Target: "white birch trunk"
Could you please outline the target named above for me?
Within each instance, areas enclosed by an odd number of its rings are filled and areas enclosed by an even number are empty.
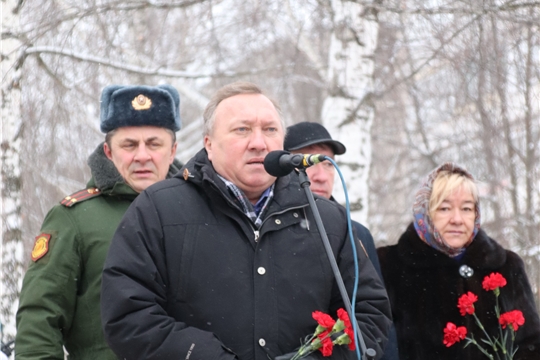
[[[374,56],[378,32],[378,23],[375,14],[371,14],[365,6],[348,1],[332,0],[332,6],[334,13],[334,30],[332,35],[329,56],[329,70],[328,74],[329,94],[324,103],[322,113],[323,124],[329,131],[334,139],[341,141],[347,148],[346,154],[339,156],[337,161],[346,182],[351,208],[351,218],[362,223],[366,223],[368,211],[368,178],[371,162],[371,128],[374,116],[374,109],[370,98],[373,86]],[[339,203],[345,204],[345,198],[341,182],[336,178],[333,195]]]
[[[23,246],[21,237],[20,190],[20,160],[19,156],[20,142],[19,135],[21,124],[20,99],[20,90],[19,85],[20,71],[17,67],[18,51],[17,53],[18,41],[11,39],[4,39],[2,43],[2,55],[7,56],[1,63],[2,90],[1,116],[2,120],[1,143],[1,172],[0,176],[1,196],[1,213],[0,220],[2,235],[1,239],[0,260],[1,275],[0,282],[0,320],[3,326],[3,341],[7,342],[15,336],[15,315],[18,304],[18,297],[24,271],[23,257]],[[17,29],[19,16],[12,11],[18,2],[13,0],[2,1],[2,31]]]

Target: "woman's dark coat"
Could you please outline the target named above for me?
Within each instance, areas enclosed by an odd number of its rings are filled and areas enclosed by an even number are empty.
[[[501,288],[499,300],[502,313],[512,310],[522,310],[526,323],[518,329],[515,343],[519,348],[514,360],[540,360],[540,321],[536,311],[533,295],[525,271],[523,262],[516,253],[504,249],[481,230],[467,249],[460,262],[430,247],[419,238],[411,224],[396,245],[379,248],[378,253],[384,279],[391,303],[394,323],[397,329],[400,360],[463,360],[473,360],[488,359],[473,345],[463,348],[465,340],[450,347],[443,346],[443,330],[448,322],[467,327],[469,334],[472,330],[475,339],[479,341],[485,337],[475,324],[473,315],[461,316],[457,306],[459,297],[470,291],[478,296],[478,301],[474,304],[476,313],[483,325],[487,328],[490,335],[497,335],[498,323],[494,312],[495,296],[492,291],[487,291],[482,288],[483,278],[494,272],[499,272],[507,279],[507,285]],[[468,279],[460,275],[460,268],[464,264],[473,269],[474,274]]]
[[[334,314],[343,304],[337,287],[311,211],[295,174],[278,179],[261,228],[257,231],[218,178],[203,149],[178,176],[150,187],[140,195],[127,212],[116,233],[104,268],[102,294],[102,318],[106,340],[121,359],[228,359],[267,360],[292,351],[300,345],[300,340],[314,332],[316,325],[310,314],[316,310]],[[360,277],[356,308],[356,314],[367,344],[381,352],[390,322],[390,308],[383,285],[364,253],[360,250],[358,258],[360,265]],[[317,202],[336,259],[346,287],[351,293],[354,279],[354,263],[351,245],[346,234],[345,212],[342,206],[318,197]],[[336,359],[355,359],[355,353],[342,346],[336,348]]]

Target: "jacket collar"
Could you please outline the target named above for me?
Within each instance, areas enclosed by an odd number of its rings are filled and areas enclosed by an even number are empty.
[[[399,255],[403,262],[411,267],[420,268],[447,267],[455,267],[462,264],[466,264],[474,269],[495,269],[503,265],[506,261],[506,251],[496,241],[492,239],[481,229],[478,232],[472,243],[468,246],[462,259],[458,261],[431,247],[420,239],[413,225],[410,224],[399,240],[397,247]]]
[[[207,151],[203,148],[191,159],[187,163],[175,177],[181,178],[202,187],[206,187],[212,184],[214,188],[219,189],[221,194],[225,197],[232,199],[224,183],[219,179],[211,162],[208,158]],[[274,196],[269,206],[268,213],[272,212],[276,209],[282,210],[286,208],[297,207],[305,207],[308,203],[303,190],[300,186],[298,177],[294,172],[286,176],[277,178],[274,190]]]
[[[122,183],[124,182],[120,174],[112,161],[107,158],[103,149],[103,144],[101,142],[90,156],[87,162],[91,170],[93,185],[100,189],[102,192],[107,191],[112,189],[116,183]]]

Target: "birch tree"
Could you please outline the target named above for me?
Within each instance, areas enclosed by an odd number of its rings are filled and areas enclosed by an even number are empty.
[[[7,343],[14,337],[15,329],[14,314],[16,310],[18,291],[24,271],[23,260],[23,249],[21,239],[22,220],[21,216],[21,185],[20,158],[19,154],[21,141],[20,102],[20,69],[18,41],[4,37],[4,32],[15,31],[19,28],[19,19],[18,14],[20,2],[16,1],[2,2],[2,54],[1,69],[2,79],[1,92],[2,96],[1,109],[2,126],[1,137],[1,170],[0,174],[1,192],[1,212],[0,221],[2,234],[0,268],[2,268],[0,282],[0,322],[3,326],[2,341]]]
[[[336,138],[347,146],[348,151],[339,158],[340,167],[348,184],[349,199],[351,204],[351,217],[366,224],[368,211],[368,191],[367,184],[371,161],[371,127],[374,116],[374,109],[372,101],[374,64],[373,59],[378,33],[377,13],[374,8],[349,1],[332,1],[333,21],[333,30],[330,43],[328,66],[328,94],[324,102],[322,113],[323,123]],[[337,182],[334,192],[336,199],[343,204],[345,199],[341,183]]]

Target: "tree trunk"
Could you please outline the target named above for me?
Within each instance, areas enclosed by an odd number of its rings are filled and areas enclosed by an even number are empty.
[[[24,269],[21,233],[20,194],[20,159],[19,155],[20,143],[19,135],[21,130],[20,105],[20,74],[17,48],[19,44],[15,39],[2,39],[2,96],[1,111],[2,125],[1,160],[1,216],[0,220],[2,233],[1,246],[0,311],[0,320],[3,326],[3,341],[7,342],[15,337],[15,315],[18,304],[18,296]],[[3,32],[18,28],[18,7],[19,1],[9,0],[2,3],[3,10],[2,14]]]
[[[351,207],[351,217],[355,220],[366,223],[368,211],[368,177],[371,164],[371,128],[374,116],[374,108],[371,99],[373,83],[374,57],[378,32],[377,14],[375,10],[353,2],[334,0],[332,4],[334,29],[332,34],[329,54],[328,75],[329,92],[322,109],[322,122],[335,139],[344,143],[347,148],[346,154],[340,156],[337,161],[345,179]],[[341,182],[337,180],[333,194],[338,202],[345,204],[345,198]]]

